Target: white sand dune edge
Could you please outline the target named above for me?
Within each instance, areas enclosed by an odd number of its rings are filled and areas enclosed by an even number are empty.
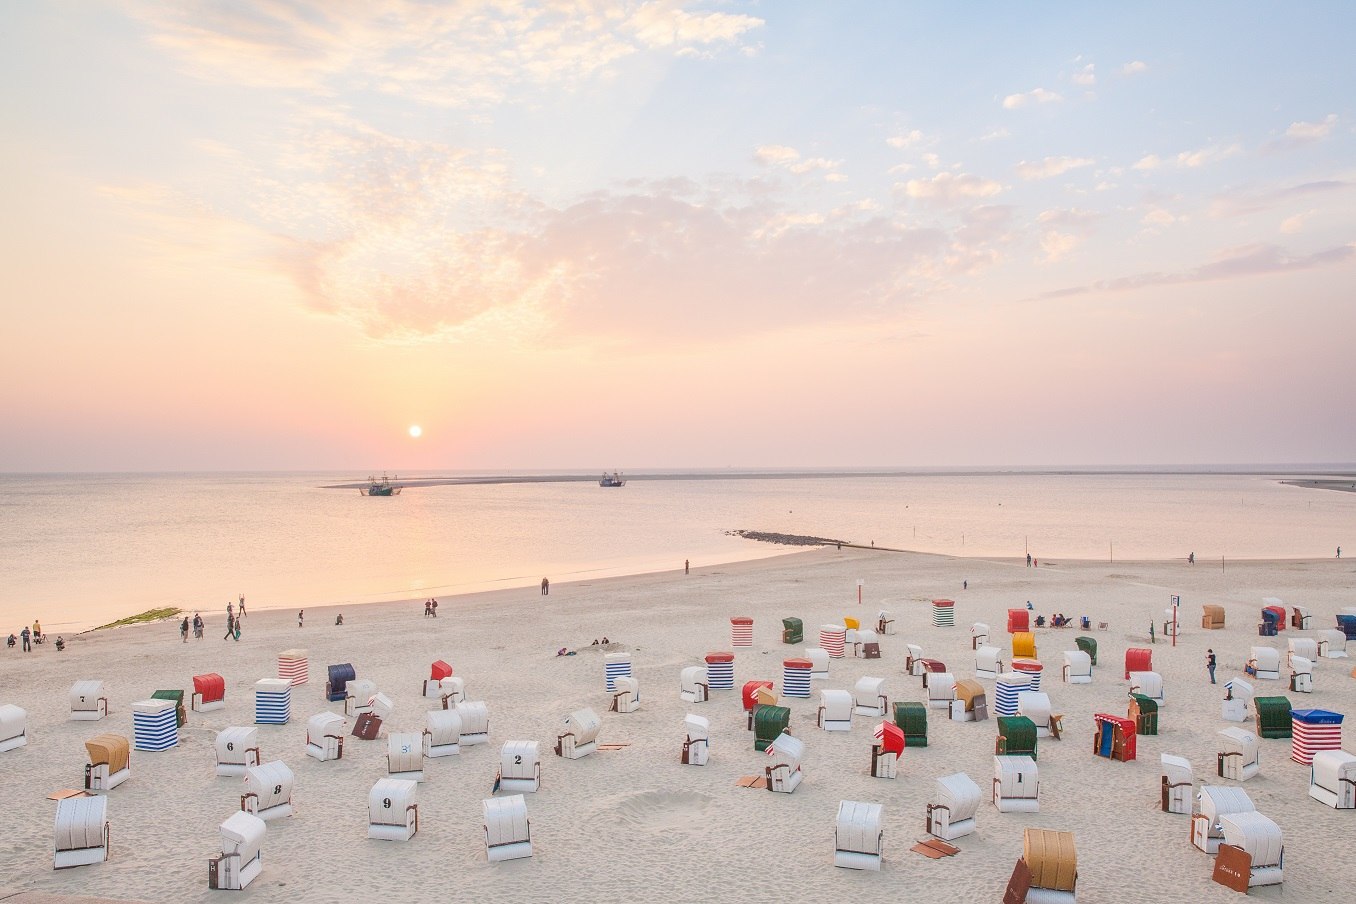
[[[444,600],[437,621],[422,619],[420,602],[345,608],[344,627],[333,626],[333,611],[308,609],[307,628],[297,630],[293,612],[258,612],[247,617],[241,642],[221,641],[223,613],[211,612],[207,640],[180,644],[176,624],[142,626],[85,636],[64,653],[0,654],[0,703],[15,703],[29,711],[30,745],[0,756],[0,862],[8,885],[37,892],[179,902],[220,898],[205,885],[218,824],[239,806],[240,780],[213,777],[212,740],[217,729],[252,723],[252,682],[275,674],[277,652],[298,645],[310,649],[311,683],[295,689],[291,725],[258,728],[265,759],[284,759],[296,773],[297,816],[268,825],[262,874],[242,896],[255,901],[332,902],[384,895],[393,901],[439,898],[501,902],[565,898],[594,901],[823,900],[892,901],[921,895],[938,902],[998,901],[1029,826],[1075,831],[1079,858],[1079,899],[1086,902],[1233,901],[1232,893],[1210,882],[1211,860],[1187,844],[1187,818],[1160,813],[1158,756],[1161,751],[1188,756],[1199,781],[1212,780],[1223,681],[1240,672],[1250,645],[1284,646],[1292,631],[1270,639],[1255,636],[1261,596],[1276,596],[1315,612],[1315,623],[1328,628],[1333,612],[1356,601],[1356,572],[1345,562],[1240,562],[1220,569],[1174,563],[1024,564],[901,554],[822,550],[712,569],[552,586],[550,597],[519,589]],[[924,835],[924,810],[936,777],[964,770],[986,791],[991,779],[995,721],[961,725],[930,714],[930,746],[904,753],[899,779],[872,779],[868,773],[871,733],[877,720],[857,716],[849,733],[822,733],[813,725],[819,687],[850,689],[864,674],[885,677],[890,699],[922,700],[921,681],[903,674],[906,641],[943,660],[958,677],[973,676],[969,624],[986,621],[1005,646],[1005,610],[1032,600],[1038,612],[1092,616],[1100,649],[1094,683],[1077,687],[1059,683],[1062,654],[1082,631],[1038,632],[1045,690],[1065,717],[1065,740],[1040,742],[1041,813],[1002,815],[986,803],[980,810],[978,833],[958,841],[963,853],[935,862],[907,850]],[[487,701],[492,743],[429,763],[420,789],[420,833],[408,844],[366,839],[366,790],[385,773],[385,743],[347,739],[344,760],[323,764],[302,754],[306,717],[322,709],[325,665],[352,661],[360,677],[372,678],[397,706],[389,727],[421,730],[424,711],[437,703],[418,694],[431,660],[443,658],[466,680],[469,698]],[[747,614],[755,619],[754,647],[736,651],[735,684],[764,677],[778,682],[784,657],[801,651],[780,644],[781,617],[797,615],[805,624],[807,645],[815,644],[819,624],[894,611],[898,635],[883,638],[881,661],[834,660],[828,682],[816,682],[814,699],[783,701],[807,747],[804,782],[792,796],[735,788],[738,776],[762,771],[735,689],[693,706],[678,700],[678,671],[711,650],[730,650],[729,617]],[[134,753],[134,777],[109,795],[113,857],[106,864],[53,872],[51,790],[81,785],[85,738],[107,730],[131,735],[130,704],[166,687],[190,689],[193,674],[227,676],[227,708],[190,717],[182,745],[166,753]],[[1356,888],[1356,866],[1350,854],[1356,813],[1331,810],[1307,798],[1308,769],[1290,761],[1288,741],[1262,741],[1262,775],[1243,785],[1259,808],[1286,832],[1286,885],[1253,894],[1261,899],[1346,900]],[[1166,680],[1160,735],[1139,738],[1139,759],[1131,764],[1096,758],[1091,752],[1094,712],[1125,713],[1124,649],[1144,645],[1172,592],[1184,597],[1184,637],[1153,646],[1154,667]],[[526,796],[536,856],[491,866],[484,857],[480,800],[489,795],[500,743],[535,738],[544,752],[542,791]],[[884,805],[885,855],[880,874],[835,869],[832,822],[840,799],[880,802]],[[1286,694],[1297,708],[1329,708],[1356,718],[1351,662],[1320,660],[1315,694],[1288,694],[1279,682],[1257,682],[1259,694]],[[588,645],[603,634],[633,655],[643,707],[635,714],[606,713],[602,650]],[[604,717],[600,740],[631,746],[567,762],[550,754],[561,718],[583,705]],[[104,722],[68,722],[67,687],[78,678],[103,678],[113,705]],[[705,768],[679,764],[684,714],[693,711],[712,720],[712,761]],[[957,627],[934,629],[928,601],[941,596],[957,599]],[[1224,603],[1229,626],[1221,632],[1199,629],[1201,603]],[[1210,687],[1202,667],[1206,646],[1219,654],[1219,687]],[[865,606],[856,606],[856,579],[865,580]],[[1347,749],[1354,749],[1352,725],[1344,727]]]

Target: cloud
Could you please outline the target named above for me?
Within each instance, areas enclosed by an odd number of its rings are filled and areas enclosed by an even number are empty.
[[[1031,91],[1020,94],[1013,94],[1006,96],[1002,102],[1002,106],[1006,109],[1018,109],[1033,104],[1044,104],[1063,101],[1063,97],[1057,93],[1049,91],[1041,87],[1037,87]]]
[[[1212,199],[1208,212],[1212,218],[1225,218],[1243,216],[1272,209],[1295,200],[1342,192],[1352,187],[1354,183],[1338,180],[1324,180],[1299,184],[1276,190],[1261,192],[1233,191],[1221,194]]]
[[[1006,128],[998,128],[987,133],[981,136],[980,140],[985,142],[1009,138],[1011,134]]]
[[[1032,162],[1023,161],[1017,165],[1016,172],[1022,179],[1030,181],[1047,179],[1061,175],[1070,170],[1092,165],[1095,161],[1090,158],[1079,158],[1064,156],[1057,157],[1045,157],[1042,161]]]
[[[921,132],[915,129],[905,134],[893,136],[886,139],[886,143],[892,148],[901,149],[909,148],[918,144],[925,138]]]
[[[1155,154],[1150,154],[1141,158],[1130,167],[1135,170],[1146,171],[1159,168],[1163,162],[1159,156]]]
[[[1185,151],[1178,154],[1175,161],[1179,167],[1195,168],[1243,153],[1241,145],[1233,144],[1226,146],[1217,145],[1190,151]]]
[[[1003,190],[1000,183],[969,174],[956,175],[949,172],[940,172],[930,180],[920,179],[910,180],[901,187],[903,191],[909,198],[943,204],[948,204],[960,201],[990,197],[998,194]],[[902,186],[896,185],[896,190]]]
[[[1148,65],[1142,61],[1136,60],[1127,63],[1122,66],[1120,71],[1123,76],[1132,76],[1140,74],[1148,70]]]
[[[1293,149],[1317,143],[1330,137],[1339,120],[1337,114],[1329,114],[1323,120],[1316,122],[1295,121],[1290,124],[1283,135],[1270,141],[1264,146],[1264,150],[1270,152]]]
[[[1156,206],[1152,206],[1141,219],[1141,224],[1151,227],[1162,227],[1171,225],[1178,222],[1179,218],[1166,209]]]
[[[802,159],[800,152],[788,146],[780,145],[767,145],[756,148],[754,158],[758,163],[768,166],[777,166],[785,168],[794,174],[804,174],[819,171],[826,172],[826,181],[843,181],[846,177],[834,171],[841,167],[842,161],[836,161],[821,157],[807,158]]]
[[[1356,243],[1347,243],[1307,255],[1293,256],[1280,247],[1272,244],[1254,244],[1225,249],[1214,260],[1194,268],[1173,272],[1149,272],[1061,289],[1035,296],[1037,300],[1070,297],[1100,293],[1117,293],[1157,287],[1197,283],[1311,270],[1345,264],[1356,260]]]
[[[1082,86],[1091,86],[1096,85],[1095,64],[1089,63],[1076,72],[1071,76],[1071,80],[1076,84]]]
[[[787,165],[799,159],[800,153],[796,149],[782,145],[765,145],[757,148],[754,155],[756,161],[765,165]]]
[[[1041,228],[1039,242],[1047,263],[1053,263],[1068,255],[1080,245],[1091,235],[1093,226],[1101,218],[1100,214],[1076,208],[1067,209],[1049,209],[1038,215],[1037,222]]]
[[[1294,234],[1302,231],[1305,221],[1319,212],[1315,209],[1311,209],[1302,213],[1294,215],[1283,220],[1279,228],[1281,233],[1286,234]]]

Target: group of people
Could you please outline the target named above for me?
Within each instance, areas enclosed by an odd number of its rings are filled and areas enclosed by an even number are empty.
[[[7,645],[10,649],[20,644],[23,652],[31,652],[33,645],[44,643],[47,639],[41,628],[40,621],[35,619],[31,629],[25,625],[17,635],[12,633],[7,637]],[[65,643],[62,637],[58,636],[55,641],[55,645],[58,651],[64,650]]]
[[[200,614],[195,612],[190,624],[190,620],[186,615],[182,620],[180,628],[182,642],[186,643],[188,638],[189,631],[191,627],[194,638],[199,640],[203,639],[204,633],[204,622]]]
[[[437,612],[438,602],[436,598],[430,598],[424,602],[424,617],[437,617]]]

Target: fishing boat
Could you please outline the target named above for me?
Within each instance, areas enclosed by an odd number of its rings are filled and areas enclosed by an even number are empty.
[[[397,495],[403,490],[401,486],[392,484],[390,478],[384,473],[380,480],[370,475],[368,479],[368,486],[359,488],[362,496],[387,497]]]
[[[604,472],[599,482],[599,487],[620,487],[624,486],[626,481],[618,472],[615,471],[610,475]]]

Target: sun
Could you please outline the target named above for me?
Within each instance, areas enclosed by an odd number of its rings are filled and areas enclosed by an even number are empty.
[[[412,438],[419,438],[422,434],[422,428],[418,425],[411,425],[408,430],[409,436]]]

